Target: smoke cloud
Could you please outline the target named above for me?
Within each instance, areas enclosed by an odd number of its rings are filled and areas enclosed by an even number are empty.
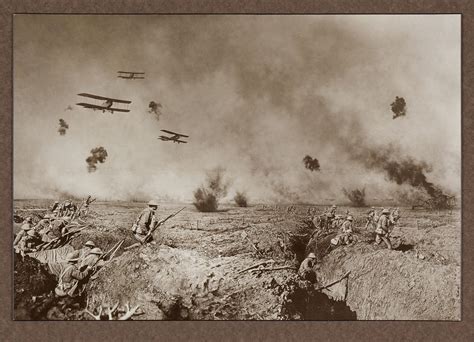
[[[311,171],[318,171],[320,170],[320,166],[319,161],[315,158],[310,157],[312,156],[307,155],[303,158],[303,162],[305,166],[305,168]]]
[[[430,189],[430,183],[448,193],[460,194],[460,20],[458,16],[189,16],[70,16],[16,15],[14,21],[14,170],[14,197],[54,197],[62,191],[81,197],[90,194],[101,199],[157,198],[190,201],[206,170],[222,164],[226,169],[226,176],[234,181],[228,190],[245,189],[252,202],[277,201],[323,202],[327,199],[346,200],[340,188],[353,189],[363,184],[368,194],[383,198],[391,197],[396,190],[413,182]],[[59,137],[51,125],[67,105],[76,101],[76,94],[82,92],[131,100],[130,112],[111,115],[93,115],[84,108],[76,108],[63,118],[75,129],[68,132],[67,139]],[[91,146],[106,146],[110,156],[99,172],[88,173],[82,164]],[[382,115],[395,94],[403,94],[411,113],[402,120],[388,120]],[[373,160],[368,151],[380,151],[392,143],[400,152],[381,164],[397,162],[393,176]],[[157,138],[162,128],[189,134],[193,139],[187,145],[160,144]],[[123,68],[144,70],[150,76],[138,83],[120,82],[115,73]],[[312,173],[301,166],[301,155],[318,150],[317,160],[325,167]],[[157,117],[148,113],[151,99],[166,98],[166,111],[174,114]],[[410,176],[405,176],[403,161],[411,158],[426,178],[421,182],[415,166]],[[40,70],[37,77],[31,78],[33,70]]]
[[[157,120],[159,121],[160,117],[162,114],[160,110],[161,107],[162,109],[162,105],[159,103],[152,101],[149,104],[149,111],[147,111],[151,114],[154,114]]]
[[[97,163],[104,163],[108,155],[106,150],[102,147],[96,147],[89,152],[91,152],[91,156],[90,156],[86,159],[88,172],[93,172],[97,170]]]
[[[357,207],[361,207],[366,205],[365,200],[365,188],[359,189],[348,190],[344,188],[343,187],[343,192],[346,197],[351,201],[352,205]]]
[[[69,125],[62,119],[59,119],[59,126],[58,131],[61,136],[65,135],[66,134],[66,130],[69,129]]]
[[[394,114],[393,115],[393,119],[394,119],[400,116],[405,116],[406,114],[406,103],[404,99],[397,96],[396,95],[395,101],[391,103],[391,109]]]

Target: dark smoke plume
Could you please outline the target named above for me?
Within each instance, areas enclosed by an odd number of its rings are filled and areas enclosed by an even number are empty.
[[[157,120],[159,120],[159,119],[162,114],[160,110],[161,107],[162,109],[162,105],[159,103],[152,101],[149,104],[149,110],[148,112],[155,115]]]
[[[234,195],[234,200],[236,204],[240,207],[247,207],[248,205],[248,200],[246,194],[242,192],[237,192],[235,196]]]
[[[443,209],[451,207],[450,202],[451,197],[444,194],[442,190],[427,180],[425,173],[432,171],[431,167],[425,162],[421,161],[417,161],[410,157],[401,156],[401,153],[390,144],[387,148],[373,149],[368,151],[364,159],[365,166],[371,169],[376,169],[384,171],[389,180],[399,185],[406,184],[416,188],[417,187],[425,190],[430,197],[429,206],[436,209]]]
[[[230,187],[230,182],[224,178],[225,169],[219,167],[214,169],[207,172],[206,184],[201,186],[194,192],[194,196],[195,200],[193,203],[198,210],[202,212],[212,212],[216,211],[218,207],[218,203],[221,198],[226,196],[229,185]]]
[[[87,167],[89,172],[95,172],[97,168],[96,164],[99,162],[100,163],[104,163],[108,155],[106,150],[102,147],[98,147],[91,150],[91,156],[89,156],[86,160],[86,161],[88,165]]]
[[[70,127],[69,126],[63,119],[59,119],[59,123],[60,127],[58,129],[59,134],[61,135],[65,135],[66,134],[66,130]]]
[[[310,157],[312,156],[307,155],[303,158],[303,162],[305,166],[305,168],[311,171],[320,171],[320,166],[319,161],[315,158]]]
[[[365,200],[365,188],[359,189],[348,190],[344,188],[343,187],[343,192],[348,199],[350,200],[353,205],[357,207],[361,207],[366,205]]]
[[[395,101],[391,103],[391,109],[394,114],[393,115],[393,119],[394,119],[400,116],[405,116],[406,114],[406,103],[403,97],[400,97],[396,96]]]

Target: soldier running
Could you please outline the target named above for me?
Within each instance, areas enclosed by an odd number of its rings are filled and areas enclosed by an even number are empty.
[[[390,220],[388,216],[391,212],[387,209],[383,209],[381,215],[378,220],[376,229],[375,230],[376,235],[375,240],[375,245],[379,245],[382,240],[386,244],[388,249],[392,249],[391,243],[389,239]]]

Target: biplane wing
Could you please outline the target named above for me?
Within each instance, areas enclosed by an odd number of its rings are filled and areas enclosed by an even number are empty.
[[[159,139],[163,141],[167,141],[172,139],[168,138],[170,137],[160,136],[156,139]]]
[[[99,100],[110,100],[117,103],[121,103],[130,104],[131,102],[132,101],[116,99],[112,98],[104,97],[96,95],[85,93],[81,93],[77,95],[81,96],[86,97]]]
[[[82,107],[90,109],[103,110],[114,112],[116,111],[119,112],[130,112],[130,110],[116,108],[108,107],[101,106],[92,104],[84,103],[77,103],[76,105],[82,106]]]
[[[163,132],[174,135],[181,137],[190,137],[188,136],[183,134],[177,133],[167,130],[160,130]]]
[[[145,72],[139,72],[123,71],[118,71],[118,73],[123,73],[136,75],[135,74],[139,75],[137,74],[145,74]]]
[[[175,140],[172,140],[179,143],[187,143],[187,141],[177,140],[179,139]]]
[[[121,75],[117,76],[118,78],[129,79],[145,79],[145,77],[128,76],[124,76]]]

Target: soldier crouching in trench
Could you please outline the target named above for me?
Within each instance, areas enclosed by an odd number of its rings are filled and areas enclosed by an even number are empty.
[[[79,252],[75,251],[68,254],[66,258],[67,264],[65,268],[59,276],[58,283],[55,289],[55,294],[60,297],[68,296],[72,297],[77,294],[77,289],[79,282],[87,277],[90,273],[94,271],[93,267],[89,266],[82,272],[78,269],[77,263],[79,260]]]
[[[151,235],[147,238],[148,234],[153,227],[159,223],[156,218],[155,215],[158,205],[153,199],[148,203],[148,207],[141,212],[132,228],[133,234],[136,240],[143,244],[143,243],[152,241],[154,239]]]
[[[316,276],[315,272],[313,268],[315,264],[316,260],[316,257],[314,253],[309,253],[309,255],[304,259],[299,268],[298,272],[298,276],[299,276],[301,280],[308,281],[312,283],[316,283]]]

